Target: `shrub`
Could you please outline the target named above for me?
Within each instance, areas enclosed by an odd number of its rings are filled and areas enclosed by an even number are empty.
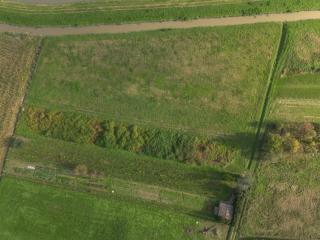
[[[78,165],[74,168],[74,170],[73,171],[75,175],[82,176],[84,176],[88,174],[88,169],[86,165],[82,164]]]
[[[304,122],[306,123],[298,123],[276,124],[270,124],[267,128],[267,136],[266,140],[264,144],[264,148],[267,152],[274,153],[284,152],[291,153],[296,153],[301,151],[309,153],[316,153],[320,152],[320,126],[319,124]]]
[[[278,134],[272,134],[272,133],[267,136],[267,140],[265,146],[265,150],[268,152],[274,153],[278,153],[283,151],[283,142],[282,137]]]

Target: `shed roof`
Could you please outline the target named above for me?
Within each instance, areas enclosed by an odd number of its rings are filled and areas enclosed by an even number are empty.
[[[230,204],[226,202],[220,202],[219,205],[218,216],[222,218],[227,220],[231,220],[233,215],[233,206]]]

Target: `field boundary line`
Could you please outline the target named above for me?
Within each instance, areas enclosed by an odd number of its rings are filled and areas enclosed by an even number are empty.
[[[41,52],[43,39],[42,38],[39,40],[38,47],[37,45],[35,49],[35,53],[29,72],[29,74],[25,83],[24,84],[23,89],[23,93],[21,97],[18,101],[17,112],[13,115],[16,115],[12,117],[14,118],[12,122],[14,123],[8,128],[10,128],[8,131],[8,135],[13,136],[16,130],[20,114],[25,101],[25,98],[27,93],[28,85],[32,78],[36,68],[37,68],[38,61],[40,53]],[[5,165],[6,160],[9,150],[10,146],[6,146],[5,145],[3,154],[1,154],[0,158],[0,179],[1,179]]]

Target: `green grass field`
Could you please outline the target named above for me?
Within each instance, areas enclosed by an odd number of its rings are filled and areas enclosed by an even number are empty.
[[[251,150],[263,102],[272,59],[275,53],[275,44],[278,40],[280,32],[280,24],[261,24],[257,25],[221,28],[211,28],[111,35],[75,37],[49,38],[45,40],[39,64],[30,88],[26,102],[27,106],[38,106],[50,109],[77,112],[106,119],[146,127],[167,129],[215,138],[224,144],[239,149],[246,154]],[[245,162],[239,162],[233,165],[245,166]],[[23,130],[17,133],[23,136]]]
[[[74,235],[77,240],[86,217],[99,224],[88,227],[83,239],[98,239],[103,234],[110,234],[111,239],[173,239],[202,238],[203,234],[188,237],[185,233],[184,221],[195,221],[190,215],[209,220],[206,224],[214,225],[213,207],[221,200],[228,200],[235,190],[238,176],[224,171],[241,172],[245,170],[253,144],[268,82],[268,77],[282,26],[275,24],[258,24],[258,25],[221,28],[210,28],[111,35],[51,38],[46,38],[43,43],[39,61],[28,91],[25,103],[9,153],[5,169],[6,177],[0,186],[6,192],[12,188],[12,192],[7,194],[3,208],[17,192],[23,194],[20,213],[13,213],[11,218],[2,224],[5,236],[13,238],[14,229],[20,226],[20,230],[15,237],[36,237],[31,229],[40,213],[47,212],[36,223],[46,223],[36,234],[41,238],[45,232],[49,232],[48,239],[58,233],[67,240]],[[158,156],[124,148],[85,143],[78,139],[86,138],[89,126],[82,123],[87,121],[83,116],[136,125],[143,129],[157,129],[161,132],[151,137],[161,139],[161,144],[171,138],[170,132],[179,132],[178,145],[190,135],[202,138],[212,138],[227,149],[234,149],[239,153],[226,165],[197,166],[176,161],[165,160]],[[157,218],[162,211],[170,213],[177,225]],[[225,237],[227,225],[219,225],[219,229],[210,233]],[[140,224],[146,214],[156,214],[155,221]],[[50,115],[35,111],[30,113],[32,106],[50,110]],[[80,191],[76,193],[45,186],[46,184]],[[81,193],[84,191],[98,192],[102,199]],[[127,226],[118,238],[115,234],[122,225]],[[101,129],[94,124],[95,133],[100,134],[105,125],[100,125]],[[72,205],[79,199],[73,210],[67,210],[66,206]],[[37,167],[33,172],[26,169],[28,165]],[[44,205],[35,206],[35,202],[41,201],[40,196]],[[100,233],[102,222],[107,227]],[[114,129],[118,133],[123,127],[119,126]],[[124,218],[124,208],[130,212]],[[20,218],[22,212],[30,218]],[[54,209],[46,208],[57,202]],[[63,219],[73,220],[65,225]],[[35,183],[28,183],[21,179],[28,179]],[[61,118],[75,123],[70,125]],[[143,209],[137,202],[144,202]],[[108,214],[97,215],[105,210]],[[13,174],[21,180],[12,179]],[[136,135],[137,131],[132,131],[130,135]],[[53,131],[45,132],[47,127]],[[57,211],[64,213],[57,216]],[[115,219],[115,224],[108,223]],[[134,228],[137,221],[140,225]],[[76,212],[83,208],[84,212]],[[53,225],[48,229],[48,223]],[[208,153],[201,150],[203,155]]]
[[[48,25],[85,25],[102,24],[149,21],[176,20],[183,20],[201,18],[231,16],[254,15],[273,12],[286,12],[306,10],[315,10],[320,9],[320,4],[318,0],[306,0],[302,1],[292,0],[217,0],[201,1],[185,0],[181,1],[163,0],[152,1],[148,0],[139,0],[127,1],[100,1],[88,3],[84,2],[80,3],[68,3],[57,5],[46,5],[28,4],[9,1],[2,1],[0,4],[0,22],[6,22],[11,24],[41,26]]]
[[[0,188],[1,201],[0,202],[0,237],[7,240],[30,239],[59,239],[63,240],[78,239],[94,240],[105,239],[123,240],[146,239],[204,239],[202,234],[197,233],[205,226],[213,227],[215,230],[212,236],[216,239],[224,239],[225,225],[209,223],[196,218],[142,203],[138,202],[128,202],[112,198],[107,199],[87,194],[69,191],[44,185],[39,185],[16,179],[7,177],[1,181]]]

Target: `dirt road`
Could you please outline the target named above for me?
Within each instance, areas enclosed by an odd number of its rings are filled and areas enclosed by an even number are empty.
[[[274,14],[254,16],[232,17],[221,18],[201,19],[186,21],[174,21],[154,22],[140,23],[116,25],[102,25],[92,26],[70,27],[51,27],[37,28],[31,27],[15,26],[4,24],[0,24],[0,32],[21,33],[27,33],[31,35],[42,36],[50,36],[73,35],[90,34],[113,33],[121,33],[167,29],[180,29],[197,27],[220,26],[250,24],[266,22],[281,22],[288,21],[286,22],[305,20],[320,19],[320,11],[304,11],[302,12],[290,13]]]

